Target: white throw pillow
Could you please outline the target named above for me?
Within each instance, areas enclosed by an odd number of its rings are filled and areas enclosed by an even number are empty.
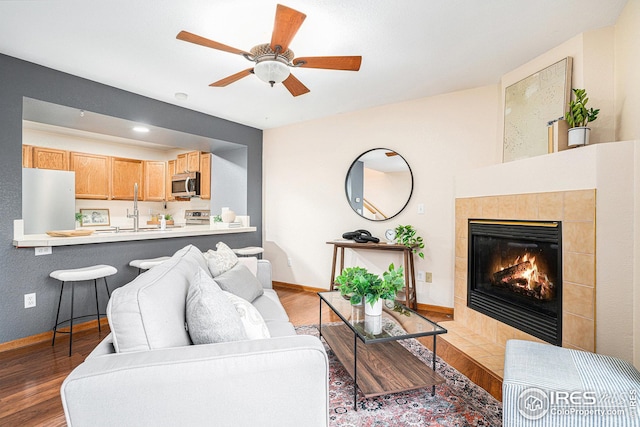
[[[241,318],[246,334],[249,339],[263,339],[270,338],[270,334],[266,324],[262,316],[254,306],[246,300],[231,293],[226,291],[221,291],[225,294],[235,307]]]
[[[186,316],[188,331],[193,344],[202,344],[246,340],[247,336],[242,320],[235,306],[204,270],[200,269],[189,286],[186,304]]]
[[[238,263],[238,259],[235,253],[223,242],[219,242],[216,246],[216,251],[211,250],[207,251],[206,255],[208,268],[212,276],[216,277],[234,267]]]

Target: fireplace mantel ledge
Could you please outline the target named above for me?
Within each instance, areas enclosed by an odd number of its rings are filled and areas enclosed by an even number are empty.
[[[633,157],[634,144],[640,145],[639,141],[622,141],[618,142],[601,143],[550,154],[538,156],[490,166],[465,172],[456,177],[456,198],[460,198],[560,191],[578,190],[598,188],[598,179],[608,172],[601,168],[616,168],[616,162],[605,162],[601,160],[623,156]]]

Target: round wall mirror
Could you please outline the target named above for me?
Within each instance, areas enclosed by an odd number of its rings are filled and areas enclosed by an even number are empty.
[[[351,165],[346,176],[345,189],[347,200],[354,211],[364,218],[375,221],[383,221],[392,218],[401,212],[407,204],[411,196],[413,188],[413,177],[411,169],[405,159],[399,154],[393,150],[382,148],[377,148],[368,151],[359,156]]]

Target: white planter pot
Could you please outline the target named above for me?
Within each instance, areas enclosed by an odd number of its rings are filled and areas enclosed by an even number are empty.
[[[586,127],[576,127],[568,130],[568,147],[574,147],[579,146],[588,145],[589,141],[590,128]]]
[[[365,315],[364,328],[365,332],[371,334],[376,335],[382,333],[382,316],[378,315],[378,316]]]
[[[365,314],[371,316],[379,316],[382,314],[383,300],[384,299],[378,299],[373,305],[373,306],[369,303],[365,301],[364,303],[365,307]]]

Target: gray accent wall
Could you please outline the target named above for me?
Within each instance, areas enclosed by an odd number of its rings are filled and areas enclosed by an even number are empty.
[[[137,271],[127,264],[133,259],[169,255],[188,244],[193,244],[202,250],[213,248],[218,241],[223,241],[232,247],[262,246],[262,131],[246,126],[135,94],[4,55],[0,55],[0,308],[0,344],[48,331],[53,327],[61,282],[50,278],[48,273],[57,269],[76,268],[96,264],[110,264],[118,269],[118,273],[107,280],[111,290],[123,285],[134,279]],[[14,220],[22,218],[22,184],[21,180],[22,138],[22,113],[23,97],[31,98],[211,138],[247,146],[247,213],[258,230],[253,233],[244,233],[225,236],[207,236],[55,247],[51,255],[35,256],[33,248],[16,248],[12,245]],[[75,314],[90,314],[96,310],[91,285],[86,283],[76,286]],[[24,309],[24,294],[34,292],[37,296],[37,307]],[[100,307],[103,313],[108,300],[104,286],[99,284]],[[64,295],[61,316],[68,317],[70,296]]]

